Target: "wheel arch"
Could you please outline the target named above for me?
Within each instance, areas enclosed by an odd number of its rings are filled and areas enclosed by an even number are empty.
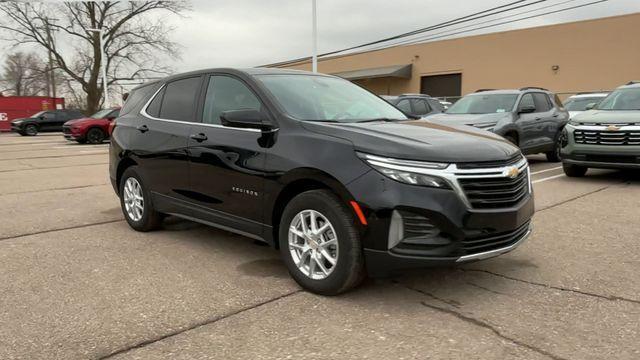
[[[119,196],[119,194],[121,181],[122,176],[126,169],[132,166],[138,165],[137,162],[130,157],[125,157],[120,160],[120,161],[117,168],[116,175],[116,188]]]
[[[307,191],[321,189],[326,189],[331,191],[335,194],[347,205],[353,197],[344,185],[334,177],[327,173],[320,170],[308,168],[301,168],[289,172],[280,179],[279,183],[282,184],[277,194],[273,199],[272,206],[267,208],[272,210],[267,212],[265,222],[272,225],[272,230],[270,236],[275,247],[278,248],[278,236],[280,221],[286,205],[296,196]]]

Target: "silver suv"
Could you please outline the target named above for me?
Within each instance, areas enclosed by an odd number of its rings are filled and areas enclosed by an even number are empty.
[[[569,120],[569,115],[557,96],[546,89],[533,87],[528,87],[517,90],[481,90],[463,97],[450,107],[445,113],[428,116],[428,121],[450,125],[468,125],[487,130],[502,136],[519,147],[524,154],[545,153],[548,160],[554,162],[560,161],[560,153],[559,140],[562,130]]]

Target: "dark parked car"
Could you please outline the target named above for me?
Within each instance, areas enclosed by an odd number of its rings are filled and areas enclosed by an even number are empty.
[[[396,269],[459,263],[483,259],[505,253],[520,245],[530,233],[530,221],[534,210],[528,163],[517,148],[500,137],[474,128],[457,129],[410,118],[375,95],[343,79],[325,75],[283,69],[212,69],[178,75],[135,88],[123,107],[112,134],[110,149],[110,179],[119,197],[126,221],[134,230],[147,231],[158,228],[165,213],[217,227],[263,241],[279,249],[292,277],[303,287],[319,294],[337,294],[357,285],[367,273],[375,277]]]
[[[528,87],[517,90],[484,90],[464,96],[454,104],[444,113],[428,117],[428,121],[451,125],[468,125],[487,130],[502,136],[519,147],[524,154],[545,153],[548,160],[554,162],[560,161],[560,151],[559,140],[562,130],[569,120],[569,115],[556,95],[545,89],[532,87]]]
[[[35,136],[39,132],[60,132],[64,123],[70,120],[85,117],[79,110],[50,110],[48,111],[42,111],[35,114],[28,118],[17,119],[11,122],[11,130],[25,136]]]
[[[442,113],[445,109],[440,101],[425,94],[404,94],[397,96],[392,96],[384,95],[380,97],[397,107],[407,114],[419,117],[423,117],[432,114]]]
[[[118,117],[120,109],[118,108],[102,109],[89,117],[71,120],[63,124],[63,134],[66,139],[72,141],[76,141],[82,144],[86,143],[95,144],[99,144],[108,139],[110,134],[109,129],[113,120]]]

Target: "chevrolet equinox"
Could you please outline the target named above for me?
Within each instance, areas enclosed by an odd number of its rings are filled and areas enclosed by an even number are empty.
[[[167,214],[210,225],[265,242],[278,249],[292,277],[304,288],[319,294],[338,294],[355,286],[366,276],[381,276],[397,270],[434,265],[454,264],[488,258],[513,250],[528,237],[534,208],[528,163],[517,148],[499,136],[469,126],[448,126],[411,118],[382,99],[348,81],[332,76],[280,69],[212,69],[178,75],[137,87],[129,96],[113,129],[110,151],[110,177],[128,224],[137,231],[155,230]]]

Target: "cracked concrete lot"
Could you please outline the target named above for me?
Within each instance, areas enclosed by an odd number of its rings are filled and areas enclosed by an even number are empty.
[[[640,173],[592,170],[585,179],[564,178],[559,164],[543,162],[541,156],[530,157],[537,209],[532,237],[516,251],[497,258],[458,267],[413,271],[390,279],[368,280],[362,287],[338,297],[321,297],[303,291],[290,279],[278,253],[241,236],[172,218],[166,219],[163,230],[140,234],[127,227],[108,179],[108,145],[82,146],[66,142],[60,134],[23,137],[0,133],[0,207],[4,214],[0,231],[0,359],[350,359],[640,359]]]

